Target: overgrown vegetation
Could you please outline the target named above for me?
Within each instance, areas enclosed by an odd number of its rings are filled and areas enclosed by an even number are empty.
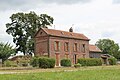
[[[79,60],[78,58],[78,63],[79,63],[83,66],[101,66],[102,64],[102,63],[101,59],[93,58],[80,58]]]
[[[1,58],[3,62],[8,59],[11,55],[11,54],[15,54],[15,49],[13,49],[13,45],[12,47],[9,43],[3,44],[5,43],[0,43],[0,60]]]
[[[108,58],[109,64],[112,65],[116,65],[117,61],[117,59],[115,58]]]
[[[72,66],[71,65],[71,63],[70,59],[62,59],[60,63],[61,63],[61,66],[68,67]]]
[[[13,61],[8,60],[4,61],[3,67],[18,67],[18,63],[17,65],[16,61]]]

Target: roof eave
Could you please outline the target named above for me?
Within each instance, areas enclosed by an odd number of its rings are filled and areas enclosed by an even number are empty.
[[[65,38],[74,39],[83,40],[90,41],[90,39],[86,39],[76,38],[71,37],[59,36],[48,34],[49,36],[58,37]]]

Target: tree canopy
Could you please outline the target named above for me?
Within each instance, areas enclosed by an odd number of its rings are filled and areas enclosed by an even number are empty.
[[[2,43],[0,43],[0,59],[4,60],[3,61],[3,62],[8,59],[11,55],[11,54],[15,54],[15,49],[13,49],[11,45],[7,43],[6,44]]]
[[[42,14],[38,15],[34,12],[29,12],[31,13],[20,13],[12,14],[11,18],[10,16],[11,22],[12,23],[7,23],[6,26],[7,30],[6,31],[7,33],[13,36],[13,41],[16,45],[16,51],[20,51],[24,53],[25,54],[29,53],[33,53],[34,51],[34,39],[33,39],[35,34],[40,27],[45,27],[49,25],[53,24],[53,19],[54,21],[53,17],[49,16],[46,14]]]
[[[118,59],[119,57],[120,59],[120,56],[119,45],[112,40],[108,39],[100,39],[100,40],[96,42],[96,45],[101,49],[103,54],[109,54],[113,56]]]

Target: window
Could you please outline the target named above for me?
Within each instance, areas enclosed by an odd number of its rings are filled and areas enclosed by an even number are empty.
[[[74,51],[77,51],[77,43],[74,43]]]
[[[85,52],[85,44],[82,44],[81,49],[84,54]]]
[[[60,42],[59,41],[55,41],[55,51],[59,51],[60,49]]]
[[[67,42],[65,42],[64,47],[64,49],[66,52],[69,51],[69,43]]]
[[[40,35],[42,35],[42,32],[40,32]]]

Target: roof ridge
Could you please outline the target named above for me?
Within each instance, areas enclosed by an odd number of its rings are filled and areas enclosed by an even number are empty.
[[[53,29],[43,28],[41,29],[46,29],[51,30],[64,32],[76,34],[80,34],[84,35],[85,34],[73,32],[66,31]]]

